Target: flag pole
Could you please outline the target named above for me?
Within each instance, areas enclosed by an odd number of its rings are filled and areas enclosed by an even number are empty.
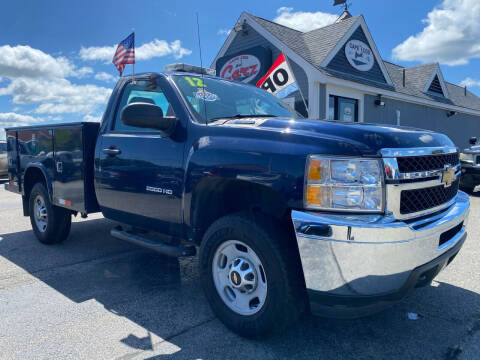
[[[305,107],[306,113],[307,111],[307,116],[309,115],[309,111],[305,98],[301,89],[301,87],[297,79],[295,77],[295,81],[297,82],[299,92],[303,101]],[[282,52],[282,53],[289,68],[292,74],[294,74],[294,73],[291,66],[287,56]]]
[[[134,61],[132,65],[132,84],[134,85],[136,84],[135,79],[135,59],[134,57]],[[133,48],[135,51],[135,30],[136,29],[132,28],[133,38]]]

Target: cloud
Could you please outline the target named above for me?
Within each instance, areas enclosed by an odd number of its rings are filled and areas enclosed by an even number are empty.
[[[477,0],[443,0],[440,6],[434,8],[428,13],[427,18],[423,21],[426,25],[423,30],[419,33],[410,37],[393,49],[392,54],[393,58],[397,60],[412,61],[419,61],[424,63],[437,61],[444,64],[453,66],[458,65],[464,65],[468,63],[470,59],[480,58],[480,2]]]
[[[78,68],[70,61],[64,57],[54,57],[40,50],[32,48],[29,46],[13,46],[5,45],[0,47],[0,77],[10,78],[25,77],[33,78],[72,77],[82,77],[93,72],[91,68],[86,67]]]
[[[112,75],[105,72],[101,72],[96,74],[95,74],[94,78],[97,80],[108,82],[112,82],[114,83],[116,82],[118,78]]]
[[[136,60],[146,60],[157,57],[161,57],[171,55],[176,59],[179,59],[186,55],[190,55],[192,51],[181,46],[180,39],[169,43],[167,41],[155,39],[153,41],[143,44],[139,47],[135,48],[135,52]],[[111,62],[116,49],[117,45],[112,46],[94,47],[81,47],[79,54],[83,60],[101,60],[105,62]]]
[[[464,86],[469,87],[480,87],[480,80],[476,80],[469,77],[466,78],[459,84],[464,87]]]
[[[17,78],[12,80],[8,86],[4,88],[0,88],[0,95],[11,95],[13,104],[30,104],[41,103],[34,112],[43,114],[80,113],[84,114],[92,112],[96,110],[98,106],[106,103],[111,92],[111,89],[88,84],[86,85],[80,85],[72,84],[68,79],[43,79]]]
[[[220,29],[217,31],[217,35],[228,36],[232,30],[230,29]]]
[[[291,28],[304,32],[323,27],[331,24],[335,22],[338,17],[338,15],[321,12],[305,12],[301,11],[293,12],[293,8],[289,7],[280,7],[277,11],[277,17],[272,20],[275,22]]]
[[[3,129],[7,127],[11,127],[31,125],[31,124],[36,123],[42,122],[43,121],[32,116],[19,114],[14,112],[9,112],[7,113],[0,113],[0,135],[4,135]]]
[[[102,116],[103,115],[94,115],[88,114],[83,117],[83,121],[90,122],[101,122]]]
[[[0,96],[11,96],[14,104],[28,105],[33,104],[38,105],[33,111],[40,114],[51,114],[74,113],[88,114],[97,110],[99,106],[105,104],[112,89],[89,84],[78,85],[71,82],[69,78],[81,78],[93,74],[93,69],[89,67],[78,67],[71,61],[65,57],[55,57],[40,50],[25,46],[14,46],[6,45],[0,47],[0,76],[3,80],[0,85]]]
[[[76,72],[75,77],[77,77],[81,78],[86,76],[89,75],[93,74],[94,71],[93,70],[91,67],[80,67]]]

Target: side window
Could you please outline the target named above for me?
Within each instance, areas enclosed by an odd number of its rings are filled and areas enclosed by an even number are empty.
[[[159,86],[152,87],[152,83],[148,81],[137,81],[135,85],[129,83],[124,90],[115,119],[113,130],[118,131],[144,131],[148,132],[153,130],[149,129],[141,128],[125,125],[121,120],[121,113],[123,108],[127,105],[136,102],[144,102],[154,104],[158,106],[162,109],[164,116],[174,116],[173,110],[162,90]]]

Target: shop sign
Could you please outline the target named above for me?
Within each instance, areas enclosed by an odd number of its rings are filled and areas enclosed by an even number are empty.
[[[226,79],[231,80],[236,80],[248,83],[252,80],[259,75],[259,73],[261,66],[260,60],[256,56],[247,54],[243,54],[235,57],[227,61],[223,66],[220,71],[219,76]]]
[[[351,66],[360,71],[368,71],[372,69],[374,65],[374,56],[372,51],[368,45],[361,41],[357,40],[350,40],[345,47],[345,54],[347,59]]]

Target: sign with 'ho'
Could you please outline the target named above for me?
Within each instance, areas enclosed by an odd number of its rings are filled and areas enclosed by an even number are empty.
[[[271,63],[271,51],[263,47],[258,46],[258,47],[249,48],[241,52],[219,58],[216,63],[216,72],[217,76],[230,80],[240,81],[246,83],[255,83],[267,70]]]
[[[368,45],[361,41],[357,40],[350,40],[345,46],[345,54],[347,59],[351,66],[360,71],[368,71],[373,68],[375,59],[372,51]]]

